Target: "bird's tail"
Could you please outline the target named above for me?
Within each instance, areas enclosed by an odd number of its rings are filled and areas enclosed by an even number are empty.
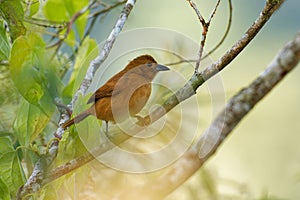
[[[86,111],[82,113],[71,119],[62,125],[63,130],[64,129],[74,124],[75,123],[77,123],[81,121],[90,115],[92,114],[90,112],[86,112]]]

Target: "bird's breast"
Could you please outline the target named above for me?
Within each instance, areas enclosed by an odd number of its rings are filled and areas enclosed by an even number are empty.
[[[129,107],[130,115],[133,116],[140,112],[147,102],[150,96],[151,92],[151,83],[147,84],[146,84],[139,87],[133,92],[130,98],[128,103]]]
[[[97,117],[98,118],[106,121],[121,122],[132,116],[134,116],[141,111],[147,102],[150,96],[151,92],[151,83],[144,84],[138,84],[136,85],[132,84],[126,88],[122,88],[121,92],[116,92],[110,97],[106,97],[98,100],[95,104],[95,109]]]

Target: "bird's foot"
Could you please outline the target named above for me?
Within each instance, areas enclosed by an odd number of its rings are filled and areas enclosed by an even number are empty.
[[[145,127],[150,125],[150,118],[148,117],[142,117],[138,115],[133,116],[136,118],[137,118],[138,122],[136,124],[140,126]]]

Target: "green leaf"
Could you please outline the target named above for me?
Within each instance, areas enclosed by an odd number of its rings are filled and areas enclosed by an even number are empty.
[[[78,1],[68,0],[63,1],[59,0],[48,0],[45,5],[44,8],[44,14],[48,20],[61,22],[66,21],[64,22],[69,22],[76,13],[77,13],[83,8],[88,5],[89,1],[87,0],[82,0]],[[84,34],[84,32],[87,22],[87,20],[89,12],[87,10],[87,12],[78,18],[77,18],[75,22],[76,30],[80,38],[82,38]],[[66,43],[74,45],[75,43],[71,41],[75,41],[75,34],[73,28],[66,39]]]
[[[84,78],[85,74],[86,71],[90,63],[98,54],[98,49],[96,41],[92,39],[88,38],[86,38],[81,46],[78,51],[76,58],[73,72],[70,79],[70,83],[72,83],[75,79],[74,88],[76,91]]]
[[[43,187],[41,191],[40,190],[37,196],[37,199],[49,200],[62,199],[57,192],[59,189],[61,185],[61,183],[59,184],[56,182],[60,181],[58,182],[62,182],[65,180],[61,178],[60,179],[55,181],[54,183],[50,184],[48,184],[44,187]]]
[[[50,20],[55,21],[67,21],[69,20],[68,13],[67,13],[64,1],[58,0],[48,0],[44,6],[43,9],[45,17]]]
[[[40,3],[39,1],[35,1],[31,3],[29,11],[28,17],[32,17],[34,15],[39,11]]]
[[[7,34],[6,36],[6,31],[4,26],[3,21],[0,21],[0,61],[3,60],[8,60],[10,51],[10,43],[8,41]]]
[[[63,100],[65,104],[69,103],[72,99],[73,94],[74,90],[74,86],[75,80],[74,80],[70,82],[64,89],[62,93],[63,97]]]
[[[83,37],[85,28],[86,26],[89,12],[87,12],[85,13],[77,19],[75,23],[77,31],[81,39]],[[68,2],[68,7],[66,8],[72,8],[74,9],[68,11],[71,13],[72,11],[73,13],[74,14],[83,8],[88,5],[89,1],[88,0],[84,0],[78,1],[69,0],[64,2]]]
[[[19,187],[24,184],[25,180],[23,169],[22,169],[20,161],[14,148],[12,142],[9,138],[5,137],[1,137],[0,140],[0,175],[1,181],[0,185],[4,185],[7,187],[0,187],[4,190],[8,189],[11,196],[15,196],[16,193]]]
[[[40,100],[44,94],[43,87],[42,85],[46,82],[44,78],[44,75],[41,70],[41,64],[40,60],[42,56],[41,56],[44,52],[45,45],[41,39],[37,35],[31,34],[27,37],[23,36],[17,39],[13,44],[10,58],[10,68],[12,80],[13,80],[15,85],[21,94],[26,100],[35,105],[39,105]]]
[[[14,127],[18,135],[18,139],[20,140],[20,144],[27,146],[43,131],[55,109],[53,101],[54,98],[60,96],[63,85],[57,74],[59,74],[58,69],[58,63],[50,56],[54,55],[50,51],[46,50],[45,44],[41,37],[33,33],[26,36],[19,37],[13,44],[10,59],[10,73],[15,86],[26,101],[23,102],[20,108]]]
[[[10,193],[8,187],[2,179],[0,176],[0,199],[4,200],[8,200],[12,199],[10,197]]]
[[[55,108],[53,101],[54,98],[60,95],[62,89],[62,85],[61,80],[57,77],[58,71],[58,65],[51,57],[52,53],[45,50],[46,46],[44,42],[41,37],[33,33],[27,36],[23,36],[17,39],[13,44],[11,53],[10,58],[10,70],[12,79],[16,87],[22,96],[30,103],[34,105],[39,107],[45,114],[51,116]]]
[[[75,62],[73,71],[72,72],[69,83],[64,89],[63,94],[64,98],[69,99],[69,101],[65,101],[68,103],[73,95],[80,85],[82,81],[83,80],[87,69],[91,61],[98,55],[99,49],[98,49],[96,41],[87,37],[84,41],[83,43],[78,50],[78,51]]]
[[[18,140],[22,146],[24,146],[28,147],[33,140],[43,131],[45,127],[48,123],[50,119],[48,115],[47,115],[40,109],[36,106],[31,104],[24,100],[23,100],[14,124],[14,129],[17,135]]]
[[[85,147],[77,133],[73,131],[69,132],[67,132],[64,134],[62,139],[59,144],[58,153],[55,161],[57,166],[64,164],[64,163],[69,161],[80,155],[87,153],[87,151]]]
[[[0,16],[2,16],[8,24],[8,25],[10,29],[10,33],[12,40],[14,40],[20,36],[25,34],[26,33],[26,29],[23,23],[24,11],[20,0],[3,0],[1,1],[0,2]]]

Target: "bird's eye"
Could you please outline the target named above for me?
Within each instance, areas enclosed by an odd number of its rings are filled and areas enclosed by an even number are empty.
[[[147,67],[151,67],[152,65],[152,63],[147,63],[146,65]]]

